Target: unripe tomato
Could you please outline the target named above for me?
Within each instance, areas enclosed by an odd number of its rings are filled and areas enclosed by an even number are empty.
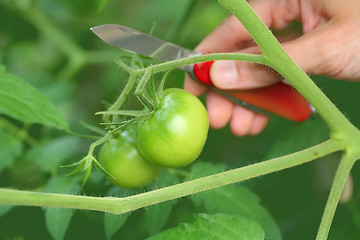
[[[118,137],[112,139],[103,145],[99,154],[99,161],[102,165],[115,179],[109,179],[116,185],[126,188],[134,188],[143,187],[154,179],[160,172],[161,168],[147,161],[137,150],[135,138],[136,134],[134,128],[128,128],[120,133]]]
[[[159,105],[151,117],[139,125],[137,132],[137,145],[139,150],[146,159],[162,167],[181,167],[189,164],[195,160],[201,152],[207,139],[209,124],[208,115],[204,106],[198,98],[191,94],[181,89],[168,89],[164,91]]]

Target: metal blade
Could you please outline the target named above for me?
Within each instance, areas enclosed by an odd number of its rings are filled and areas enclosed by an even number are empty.
[[[173,60],[190,56],[195,54],[193,51],[151,36],[147,34],[141,32],[121,25],[111,24],[107,24],[94,27],[90,29],[92,31],[100,38],[107,43],[111,45],[128,51],[137,53],[146,56],[159,59],[164,61]]]

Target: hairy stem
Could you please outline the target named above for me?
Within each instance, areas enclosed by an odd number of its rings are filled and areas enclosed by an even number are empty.
[[[108,109],[108,111],[110,111],[119,110],[122,105],[126,99],[134,85],[137,77],[132,74],[131,73],[127,83],[125,87],[121,93],[118,98]],[[103,121],[106,123],[109,123],[111,115],[104,115],[103,117]]]
[[[135,70],[135,74],[139,75],[144,74],[150,67],[154,73],[161,72],[180,67],[187,65],[195,64],[201,62],[216,60],[234,60],[247,61],[256,63],[261,64],[265,64],[264,58],[260,55],[252,54],[230,53],[211,53],[213,54],[198,55],[189,57],[166,62],[164,63],[153,65],[149,67]]]
[[[111,134],[109,133],[111,132],[107,132],[104,136],[91,144],[88,152],[88,156],[93,156],[93,153],[96,147],[106,142],[109,138]]]
[[[344,147],[340,142],[333,140],[329,140],[307,149],[289,155],[258,163],[244,167],[189,181],[179,184],[123,198],[96,197],[78,196],[62,194],[41,193],[7,189],[0,188],[0,203],[3,204],[33,206],[40,206],[83,209],[101,211],[119,214],[127,212],[158,203],[186,196],[225,185],[246,180],[302,164],[336,151],[340,150]]]
[[[352,167],[356,160],[356,157],[349,155],[345,153],[342,158],[338,167],[328,199],[323,215],[317,235],[316,240],[320,240],[327,239],[330,229],[331,225],[339,200],[341,196],[344,185]]]
[[[327,123],[333,133],[339,132],[343,132],[347,129],[351,132],[356,129],[340,111],[335,106],[307,75],[288,55],[281,46],[275,37],[268,28],[261,20],[251,8],[245,0],[219,0],[219,3],[225,8],[233,12],[249,33],[261,49],[265,64],[271,67],[285,78],[311,103]]]
[[[319,229],[317,239],[326,239],[330,228],[333,217],[335,213],[346,178],[352,167],[355,161],[360,155],[359,145],[360,141],[360,132],[335,106],[307,75],[286,53],[272,33],[251,8],[245,0],[219,0],[219,3],[229,10],[234,13],[250,34],[261,49],[265,64],[271,67],[289,81],[316,109],[328,125],[331,131],[332,138],[343,142],[345,146],[344,152],[344,156],[338,168]]]

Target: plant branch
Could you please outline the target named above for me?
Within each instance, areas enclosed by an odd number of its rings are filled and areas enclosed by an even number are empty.
[[[93,210],[119,214],[131,211],[158,203],[186,196],[225,185],[243,181],[306,163],[323,156],[342,149],[344,147],[341,142],[333,140],[329,140],[322,143],[301,151],[285,156],[239,168],[212,175],[163,188],[123,198],[103,197],[93,197],[33,192],[0,188],[0,203],[4,204],[30,206],[40,206],[82,209]]]
[[[125,87],[121,93],[118,98],[107,110],[108,111],[112,111],[119,110],[122,105],[126,99],[127,97],[134,85],[136,80],[136,76],[133,75],[135,74],[130,74],[130,76],[127,83]],[[109,123],[111,115],[103,115],[103,119],[105,123]]]
[[[96,147],[102,144],[107,141],[108,141],[109,138],[111,134],[109,132],[106,134],[101,138],[91,144],[88,152],[88,155],[93,155],[93,153]]]
[[[260,64],[265,64],[264,58],[260,55],[252,54],[230,53],[211,53],[213,54],[198,55],[166,62],[164,63],[156,64],[146,68],[135,70],[135,74],[139,75],[144,74],[147,69],[151,68],[154,73],[162,72],[187,65],[195,64],[197,63],[215,60],[234,60],[247,61]]]
[[[270,66],[290,82],[315,108],[327,123],[335,136],[339,132],[346,132],[350,133],[357,130],[339,110],[335,106],[327,97],[297,64],[289,57],[275,37],[268,28],[251,8],[245,0],[219,0],[219,3],[225,8],[234,13],[261,49],[264,61],[264,64]]]
[[[323,215],[321,221],[320,225],[316,239],[317,240],[327,239],[330,229],[333,218],[343,190],[346,180],[357,158],[358,157],[344,153],[344,154],[337,169],[337,171],[333,181],[333,183]]]

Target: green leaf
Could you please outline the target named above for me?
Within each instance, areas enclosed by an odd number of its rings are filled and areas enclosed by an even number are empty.
[[[179,182],[179,179],[177,175],[176,176],[174,170],[176,171],[176,169],[169,169],[164,168],[160,173],[160,174],[156,181],[152,181],[151,183],[146,186],[147,191],[151,191],[156,189],[161,188],[168,186],[173,185]]]
[[[124,213],[126,214],[115,215],[117,214],[106,214],[104,217],[104,224],[105,232],[107,239],[111,239],[112,236],[123,226],[130,214],[128,213]]]
[[[80,139],[76,137],[70,136],[62,136],[47,143],[43,145],[38,148],[33,148],[29,155],[28,159],[34,159],[42,168],[45,171],[51,172],[56,171],[63,162],[73,156],[77,153],[79,153]]]
[[[0,205],[0,217],[4,215],[11,210],[14,206],[12,205]]]
[[[57,176],[59,177],[52,178],[47,184],[44,190],[46,192],[54,193],[71,194],[77,194],[81,191],[81,187],[77,179],[69,178],[66,176]]]
[[[227,166],[224,164],[219,163],[215,164],[207,162],[199,161],[198,161],[193,164],[192,164],[191,168],[190,177],[194,179],[210,175],[222,172],[225,170],[226,170]]]
[[[264,232],[260,225],[254,221],[249,219],[232,215],[216,214],[214,215],[200,214],[195,216],[194,222],[191,224],[181,224],[175,228],[169,229],[153,237],[149,238],[149,240],[181,240],[185,239],[190,240],[209,240],[207,239],[216,240],[260,240],[264,239]]]
[[[59,240],[63,239],[71,220],[74,211],[73,209],[53,208],[45,208],[45,220],[46,226],[51,235],[54,239]],[[60,176],[50,180],[45,189],[46,192],[68,193],[75,194],[80,192],[81,188],[78,182],[73,179],[64,176]]]
[[[0,172],[4,169],[12,166],[17,157],[21,154],[23,149],[23,145],[21,141],[15,137],[5,131],[1,129],[0,130],[0,154],[1,158],[0,163]]]
[[[105,135],[108,132],[106,131],[102,128],[100,128],[96,126],[94,126],[83,121],[79,121],[81,122],[79,123],[87,129],[94,133],[95,133],[101,136]]]
[[[176,200],[169,201],[158,204],[148,207],[145,211],[145,222],[147,230],[149,235],[153,235],[159,232],[163,227],[168,219],[174,204],[178,201]],[[161,188],[172,185],[179,181],[178,177],[174,174],[173,169],[163,169],[160,174],[157,180],[153,182],[147,186],[147,190],[150,191],[156,189]]]
[[[276,223],[270,213],[261,205],[259,197],[254,194],[244,187],[237,185],[229,185],[193,195],[191,198],[195,206],[199,207],[204,206],[208,214],[209,213],[216,213],[233,214],[251,219],[259,223],[265,231],[266,237],[268,239],[282,239],[280,231]],[[212,163],[200,162],[193,165],[191,172],[191,176],[196,177],[217,173],[224,170],[224,168],[221,164],[217,165],[210,164]]]
[[[45,211],[45,217],[47,229],[48,229],[52,237],[56,240],[60,240],[64,239],[65,234],[69,225],[71,219],[73,215],[73,210],[71,209],[54,208],[50,208]]]
[[[145,221],[147,230],[150,235],[153,235],[157,233],[162,229],[166,222],[171,212],[172,208],[173,202],[169,201],[167,201],[150,207],[145,210]]]
[[[104,219],[104,226],[105,232],[107,239],[109,239],[123,226],[130,215],[130,213],[127,213],[119,215],[111,214],[105,214]],[[140,190],[138,189],[125,189],[114,186],[108,191],[107,196],[122,197],[138,194]]]
[[[107,193],[107,197],[125,197],[134,195],[143,192],[142,189],[137,188],[133,189],[130,189],[120,188],[117,186],[112,186]]]
[[[50,126],[54,126],[60,129],[64,129],[68,130],[68,124],[65,119],[48,99],[35,88],[16,76],[6,72],[5,66],[0,65],[0,112],[7,115],[24,122],[33,123],[38,123]]]
[[[289,129],[283,125],[279,126],[285,134],[279,134],[276,139],[268,154],[267,158],[269,159],[281,156],[295,152],[312,146],[324,141],[329,138],[329,128],[319,115],[313,115],[312,117],[303,122],[291,124],[291,126]]]
[[[219,188],[194,195],[191,198],[197,207],[204,206],[208,214],[209,213],[220,213],[233,214],[244,217],[254,220],[260,224],[265,231],[267,239],[282,239],[280,231],[276,223],[270,214],[260,203],[259,198],[244,187],[235,185],[232,185]]]

